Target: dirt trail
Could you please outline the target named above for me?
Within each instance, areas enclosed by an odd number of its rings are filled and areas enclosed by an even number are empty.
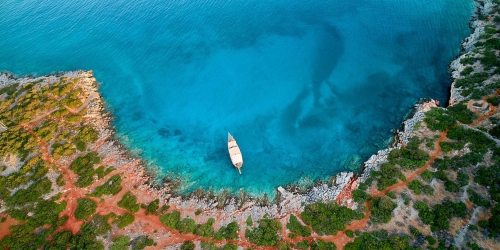
[[[447,136],[448,128],[446,131],[442,132],[439,138],[435,143],[435,148],[436,148],[430,155],[431,158],[428,160],[424,166],[411,173],[409,176],[406,176],[406,181],[400,182],[388,187],[382,191],[372,190],[371,194],[372,198],[379,196],[385,195],[386,193],[395,189],[402,186],[405,186],[424,171],[432,164],[442,151],[440,146],[440,142],[444,141],[446,138],[446,134]]]
[[[27,124],[21,124],[21,127],[24,129],[34,137],[36,138],[40,148],[41,158],[46,162],[50,164],[55,165],[62,174],[64,178],[65,182],[63,189],[65,192],[63,196],[64,199],[67,203],[66,209],[61,213],[61,217],[67,215],[68,219],[66,223],[61,227],[61,230],[69,230],[75,233],[79,231],[80,227],[83,222],[74,217],[74,212],[77,206],[77,199],[84,196],[84,194],[80,193],[74,185],[76,178],[73,178],[67,167],[62,166],[58,162],[51,158],[50,154],[49,145],[38,137]]]

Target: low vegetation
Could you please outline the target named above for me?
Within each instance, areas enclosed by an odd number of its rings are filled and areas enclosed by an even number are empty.
[[[77,201],[77,207],[75,211],[75,217],[82,220],[86,220],[92,215],[96,212],[97,205],[93,200],[84,198],[79,198]]]
[[[253,229],[249,229],[247,228],[245,232],[245,236],[250,242],[259,246],[273,246],[277,245],[281,238],[278,234],[282,227],[281,223],[277,220],[271,219],[265,219],[265,218],[258,221],[258,227]]]
[[[312,227],[315,232],[320,235],[335,235],[339,231],[344,230],[347,224],[354,220],[363,218],[364,215],[348,208],[343,206],[339,206],[336,202],[331,202],[327,203],[316,203],[310,204],[305,206],[304,210],[301,214],[303,221],[307,224]]]

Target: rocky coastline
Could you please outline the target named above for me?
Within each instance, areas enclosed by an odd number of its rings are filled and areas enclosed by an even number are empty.
[[[483,16],[489,14],[493,6],[492,0],[475,0],[476,8],[474,14],[471,18],[471,20],[469,23],[469,27],[471,30],[471,35],[463,40],[461,45],[462,47],[462,53],[458,56],[451,62],[449,66],[449,70],[451,73],[451,80],[452,82],[450,90],[449,106],[454,105],[466,99],[461,94],[461,88],[456,87],[456,82],[460,77],[460,73],[467,67],[459,61],[468,56],[472,52],[474,48],[474,44],[479,40],[481,35],[485,32],[484,25],[485,25],[484,21],[480,20],[478,16]],[[476,71],[480,70],[481,66],[480,62],[472,66]]]

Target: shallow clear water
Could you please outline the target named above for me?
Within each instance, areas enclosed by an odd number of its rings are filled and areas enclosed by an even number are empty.
[[[367,157],[386,145],[393,129],[398,127],[405,114],[419,98],[424,97],[446,101],[449,86],[447,66],[460,49],[460,41],[469,34],[468,21],[473,10],[473,0],[416,0],[354,1],[350,0],[306,1],[302,0],[190,1],[98,1],[26,0],[28,1],[0,1],[0,69],[20,74],[41,74],[74,69],[91,69],[102,84],[102,93],[114,115],[119,137],[153,166],[157,165],[162,176],[179,176],[183,179],[182,191],[204,188],[239,190],[244,189],[252,194],[271,193],[277,186],[295,182],[307,183],[339,172],[358,168]],[[240,145],[245,161],[241,175],[232,167],[228,157],[226,143],[228,130],[234,135]]]

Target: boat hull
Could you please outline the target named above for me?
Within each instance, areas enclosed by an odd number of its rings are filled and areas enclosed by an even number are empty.
[[[243,159],[240,148],[239,147],[236,141],[230,133],[228,133],[228,152],[232,163],[234,167],[236,167],[240,173],[241,175],[241,170],[240,170],[243,164]]]

